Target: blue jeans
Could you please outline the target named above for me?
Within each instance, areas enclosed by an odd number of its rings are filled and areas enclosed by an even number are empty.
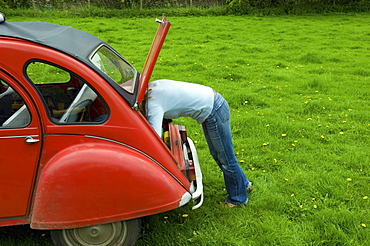
[[[235,155],[232,143],[232,138],[230,126],[230,110],[227,101],[218,93],[216,93],[216,97],[214,101],[214,105],[210,115],[202,124],[205,137],[209,147],[210,152],[216,162],[223,172],[224,180],[228,196],[226,201],[235,205],[244,204],[248,202],[247,186],[249,186],[249,182],[239,165]]]

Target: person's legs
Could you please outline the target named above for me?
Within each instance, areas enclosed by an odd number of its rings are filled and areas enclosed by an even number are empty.
[[[239,165],[235,155],[232,143],[232,138],[229,119],[230,117],[230,112],[228,104],[224,98],[219,94],[217,93],[213,109],[211,114],[202,125],[204,132],[211,154],[223,172],[226,189],[229,195],[226,199],[226,201],[235,205],[244,204],[248,201],[247,187],[249,186],[249,182]]]

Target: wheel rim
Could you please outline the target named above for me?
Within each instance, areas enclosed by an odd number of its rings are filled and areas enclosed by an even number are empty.
[[[101,246],[116,245],[120,245],[124,242],[127,237],[127,226],[125,220],[124,221],[112,223],[93,226],[79,228],[64,230],[63,233],[63,238],[66,243],[71,246],[79,245],[86,246],[97,245]]]

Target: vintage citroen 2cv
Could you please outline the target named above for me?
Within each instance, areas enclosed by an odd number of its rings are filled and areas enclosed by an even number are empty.
[[[193,200],[193,209],[201,206],[203,199],[202,176],[194,144],[187,136],[185,127],[164,121],[163,126],[164,139],[159,137],[137,108],[143,100],[152,71],[170,25],[165,16],[160,20],[158,29],[141,74],[108,44],[96,37],[85,32],[69,27],[40,22],[16,23],[5,22],[5,15],[0,15],[0,111],[0,226],[28,224],[34,229],[51,230],[51,237],[56,245],[134,245],[140,232],[139,218],[177,208]]]

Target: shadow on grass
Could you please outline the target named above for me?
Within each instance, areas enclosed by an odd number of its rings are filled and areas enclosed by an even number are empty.
[[[38,230],[34,230],[29,227],[29,225],[20,225],[16,226],[0,227],[0,246],[7,246],[11,245],[24,246],[39,246],[54,245],[51,240],[49,231]]]

